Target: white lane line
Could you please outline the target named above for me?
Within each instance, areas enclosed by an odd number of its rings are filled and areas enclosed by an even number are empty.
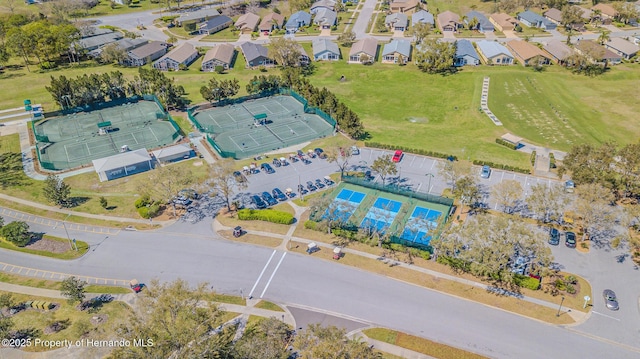
[[[592,311],[593,314],[597,314],[605,317],[619,321],[620,321],[620,319],[607,315],[605,315],[605,314],[594,311]]]
[[[270,284],[278,269],[285,257],[287,253],[288,252],[284,252],[281,258],[269,279],[263,291],[260,296],[260,298],[262,298],[267,290]]]
[[[430,170],[432,170],[435,165],[437,161],[436,160],[432,160],[432,166],[431,164]]]
[[[263,268],[258,278],[252,288],[249,294],[249,297],[252,297],[253,292],[258,284],[271,261],[276,252],[276,250],[274,250],[271,255],[269,259]]]
[[[504,177],[505,172],[503,172],[502,171],[501,176],[500,182],[502,182]]]
[[[423,182],[420,182],[416,190],[417,193],[420,189],[422,184],[422,183]]]
[[[421,162],[420,167],[421,169],[423,167],[425,160],[426,162],[426,157],[423,157],[423,161]]]
[[[412,160],[410,164],[410,166],[412,166],[414,162],[417,157],[418,156],[414,156],[413,155]]]

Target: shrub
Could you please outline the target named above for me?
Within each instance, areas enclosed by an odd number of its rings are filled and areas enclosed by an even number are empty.
[[[149,195],[144,195],[138,199],[134,202],[135,207],[138,208],[146,207],[151,204],[150,197]]]
[[[49,61],[44,61],[40,64],[40,68],[43,70],[47,70],[57,68],[57,64],[55,62]]]
[[[567,284],[566,287],[566,292],[570,294],[574,294],[576,293],[576,289],[575,289],[574,285],[570,284]]]
[[[520,275],[515,275],[514,280],[515,284],[521,287],[533,290],[538,290],[540,287],[540,279],[532,277]]]
[[[534,166],[535,166],[536,156],[536,151],[534,151],[536,150],[532,151],[530,158],[531,165]]]
[[[10,223],[3,226],[0,230],[0,234],[7,240],[20,247],[23,247],[30,242],[31,238],[29,231],[29,225],[25,222],[19,221],[15,221]]]
[[[146,219],[150,218],[149,213],[149,208],[147,207],[141,207],[137,209],[138,212],[141,217]]]
[[[311,220],[307,220],[304,224],[304,228],[313,230],[317,230],[317,222]]]
[[[531,173],[529,169],[524,169],[513,166],[501,164],[494,163],[489,161],[479,160],[473,160],[473,164],[476,165],[482,166],[483,165],[488,165],[493,168],[499,169],[503,169],[509,171],[517,172],[527,174]]]
[[[464,261],[460,259],[441,255],[437,257],[437,262],[443,264],[448,265],[453,268],[467,272],[470,268],[470,263]]]
[[[262,65],[258,67],[258,70],[261,72],[267,72],[267,68],[264,66]]]
[[[517,145],[507,141],[500,138],[496,138],[496,140],[495,140],[497,144],[504,146],[513,150],[515,150],[517,149]]]
[[[288,225],[294,223],[294,216],[289,213],[275,210],[271,209],[260,210],[246,209],[242,209],[237,212],[239,220],[260,220],[275,223]]]
[[[107,199],[103,196],[101,196],[99,200],[100,202],[101,207],[105,209],[108,207],[108,203]]]
[[[354,241],[358,239],[358,233],[359,232],[348,229],[340,228],[333,228],[331,231],[332,234],[339,237],[352,241]]]
[[[373,142],[365,142],[365,146],[375,148],[393,150],[399,149],[404,152],[421,155],[432,157],[457,160],[457,157],[452,155],[420,149],[416,149],[400,146],[394,145],[384,144]]]
[[[195,32],[197,27],[195,22],[184,22],[183,25],[185,31],[189,33]]]
[[[223,71],[225,70],[223,66],[219,65],[215,66],[215,69],[214,69],[217,74],[221,74],[225,72]]]
[[[557,167],[556,165],[556,161],[555,157],[553,153],[551,153],[549,154],[550,158],[550,168],[552,169]]]

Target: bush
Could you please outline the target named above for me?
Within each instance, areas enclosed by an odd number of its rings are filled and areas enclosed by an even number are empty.
[[[538,290],[540,287],[540,283],[541,283],[540,279],[532,277],[520,275],[515,275],[514,280],[515,284],[521,287],[533,290]]]
[[[555,157],[553,153],[551,153],[549,154],[550,158],[550,168],[552,169],[557,167],[556,165],[556,161]]]
[[[40,68],[43,70],[47,70],[57,68],[57,64],[54,62],[48,61],[44,61],[40,64]]]
[[[432,157],[457,160],[457,157],[452,155],[435,152],[421,149],[417,149],[409,148],[401,146],[384,144],[373,142],[365,142],[365,146],[368,147],[383,149],[394,150],[400,149],[404,152],[421,155]]]
[[[522,173],[526,174],[530,174],[530,170],[528,169],[524,169],[513,166],[501,164],[499,164],[487,161],[479,160],[473,160],[473,164],[476,165],[482,166],[483,165],[487,165],[493,168],[506,170],[509,171]]]
[[[150,197],[149,195],[143,195],[141,198],[137,199],[134,203],[135,207],[139,209],[139,208],[146,207],[151,204]]]
[[[358,232],[353,230],[341,228],[333,228],[331,231],[332,234],[338,237],[346,239],[350,241],[354,241],[358,240]]]
[[[29,232],[29,227],[27,223],[20,221],[15,221],[10,223],[3,226],[0,230],[0,234],[7,240],[20,247],[23,247],[30,242],[31,238]]]
[[[574,285],[570,284],[566,284],[566,292],[570,294],[574,294],[576,293],[576,289],[575,289]]]
[[[437,262],[443,264],[448,265],[453,268],[467,272],[469,271],[470,267],[470,263],[464,261],[460,259],[458,259],[441,255],[437,257]]]
[[[534,151],[536,150],[532,151],[530,158],[531,165],[534,166],[535,166],[536,156],[536,151]]]
[[[197,27],[195,22],[183,22],[183,26],[185,31],[189,33],[195,32]]]
[[[274,223],[290,225],[290,224],[294,223],[294,216],[289,213],[275,210],[271,209],[260,210],[246,209],[242,209],[237,212],[239,220],[260,220]]]
[[[317,225],[318,223],[312,220],[307,220],[304,224],[304,228],[313,230],[317,230]]]
[[[157,216],[160,210],[160,208],[159,204],[151,204],[153,205],[138,208],[137,210],[139,214],[142,218],[148,219]]]
[[[99,200],[100,202],[101,207],[105,209],[108,207],[108,203],[107,199],[103,196],[101,196]]]
[[[214,69],[217,74],[221,74],[224,73],[225,70],[223,66],[219,65],[216,65]]]
[[[515,150],[517,149],[517,145],[507,141],[500,138],[496,138],[496,140],[495,140],[497,144],[507,147],[513,150]]]

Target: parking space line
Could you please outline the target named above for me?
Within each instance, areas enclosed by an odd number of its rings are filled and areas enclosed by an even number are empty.
[[[414,157],[413,155],[412,160],[410,164],[410,166],[412,166],[414,162],[417,157],[415,155]]]
[[[436,163],[436,160],[432,160],[432,164],[430,168],[430,170],[432,170]]]
[[[420,189],[422,184],[422,183],[423,182],[420,182],[416,190],[417,193]]]

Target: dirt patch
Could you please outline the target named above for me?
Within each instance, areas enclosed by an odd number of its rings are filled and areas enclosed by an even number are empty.
[[[105,323],[108,319],[108,315],[106,314],[100,314],[102,315],[97,315],[92,317],[90,321],[93,325],[99,325]]]
[[[49,252],[54,253],[64,253],[71,249],[70,244],[58,241],[43,238],[38,240],[30,242],[25,248],[36,250]]]

